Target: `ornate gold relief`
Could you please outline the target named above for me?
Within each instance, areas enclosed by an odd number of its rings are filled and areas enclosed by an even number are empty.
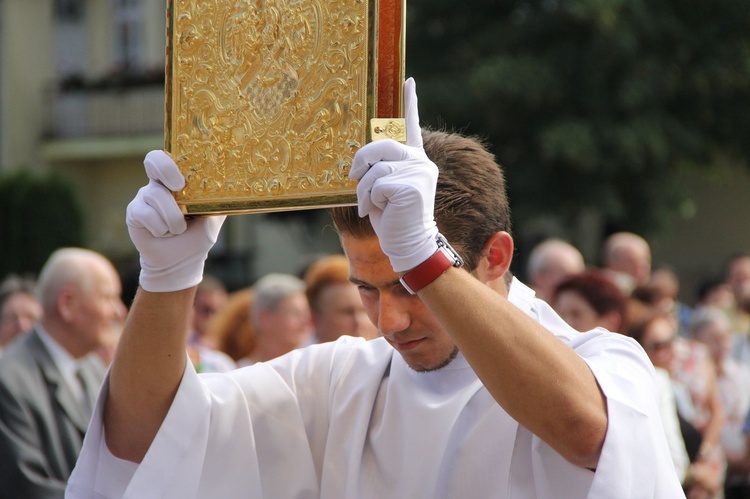
[[[239,213],[324,207],[356,203],[355,184],[347,178],[353,154],[367,139],[370,118],[400,118],[403,76],[403,1],[304,0],[170,0],[168,13],[166,138],[165,145],[186,177],[186,187],[175,196],[186,213]]]

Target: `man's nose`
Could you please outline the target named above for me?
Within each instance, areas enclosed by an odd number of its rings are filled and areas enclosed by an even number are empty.
[[[116,320],[120,321],[124,321],[126,317],[127,313],[127,308],[120,298],[113,300],[113,315]]]
[[[380,304],[378,322],[378,328],[383,335],[390,335],[404,330],[408,328],[410,324],[410,317],[408,300],[390,293],[385,292],[380,294]]]

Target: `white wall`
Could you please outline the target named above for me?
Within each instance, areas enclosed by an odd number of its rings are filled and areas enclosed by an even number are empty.
[[[694,174],[676,180],[684,181],[692,194],[695,203],[694,214],[688,218],[677,219],[665,232],[651,242],[654,263],[668,263],[676,267],[680,273],[685,294],[682,298],[689,302],[694,300],[698,284],[707,277],[719,274],[727,257],[734,253],[742,251],[750,251],[750,171],[746,166],[726,167],[712,179],[701,178]]]

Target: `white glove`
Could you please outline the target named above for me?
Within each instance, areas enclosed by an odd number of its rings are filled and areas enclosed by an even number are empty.
[[[127,208],[126,222],[131,239],[140,253],[140,283],[143,289],[153,292],[165,292],[186,289],[196,285],[202,280],[204,263],[210,249],[216,241],[225,216],[199,217],[187,221],[170,191],[177,191],[183,188],[185,183],[184,177],[172,159],[163,151],[150,151],[143,161],[150,182],[140,189]]]
[[[425,261],[437,251],[438,247],[435,239],[438,231],[434,216],[434,206],[438,172],[437,166],[429,160],[424,151],[419,121],[415,83],[414,78],[409,78],[404,84],[405,113],[407,140],[406,145],[390,139],[375,141],[364,146],[355,153],[349,177],[360,181],[357,187],[359,217],[368,216],[377,235],[382,249],[389,258],[395,272],[404,272],[412,269]]]

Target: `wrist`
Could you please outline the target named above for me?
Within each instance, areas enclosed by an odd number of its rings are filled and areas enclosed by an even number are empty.
[[[203,277],[204,262],[182,262],[171,267],[163,268],[152,267],[144,263],[141,258],[141,270],[139,278],[139,283],[141,287],[147,291],[160,293],[165,292],[181,291],[196,286],[202,281]]]
[[[436,238],[438,231],[436,226],[429,231],[425,231],[419,238],[410,238],[411,240],[404,243],[398,244],[388,241],[382,245],[384,252],[390,260],[391,266],[396,273],[403,274],[417,267],[433,255],[438,249]]]
[[[442,234],[438,233],[435,238],[437,249],[430,257],[406,273],[400,278],[400,282],[410,294],[415,294],[420,290],[435,280],[451,267],[460,267],[464,264],[460,256],[450,245]]]

